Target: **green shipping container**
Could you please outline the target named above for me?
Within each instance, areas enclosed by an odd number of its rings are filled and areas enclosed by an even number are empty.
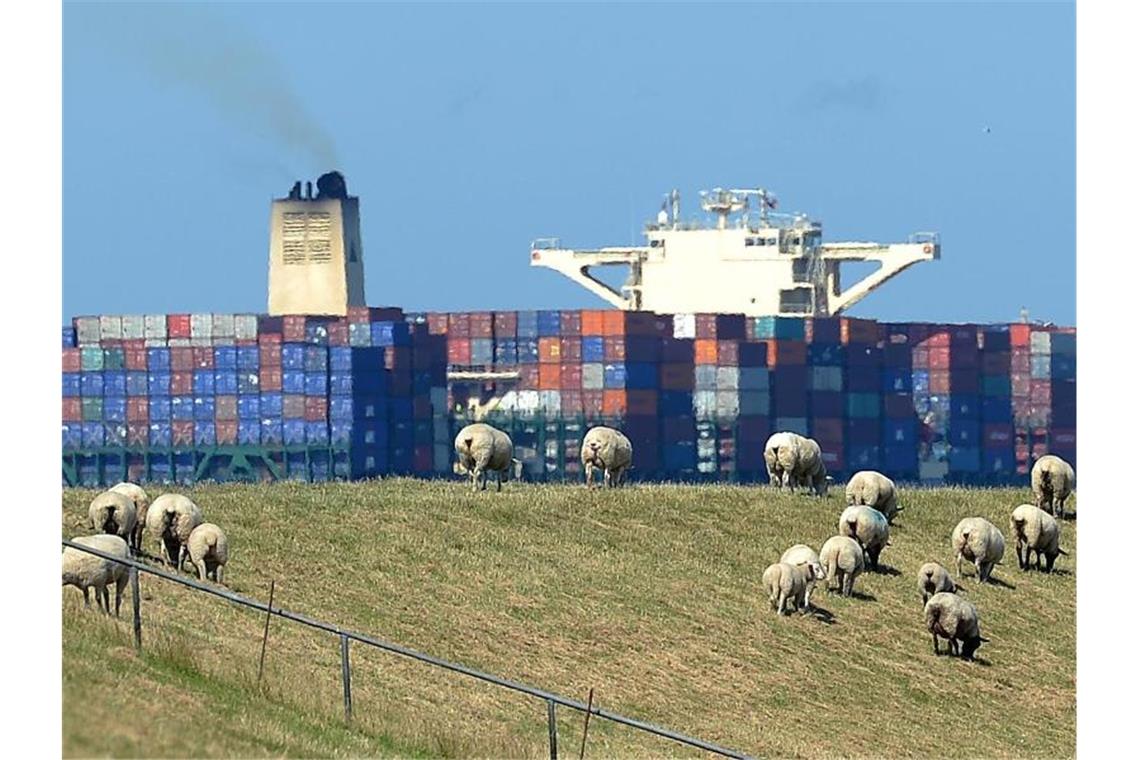
[[[83,398],[81,402],[82,414],[82,420],[86,422],[97,422],[102,421],[103,413],[103,400],[100,398]]]
[[[847,393],[847,416],[851,418],[872,419],[879,417],[881,408],[881,395],[874,393]]]
[[[108,348],[103,350],[103,369],[108,370],[121,370],[125,368],[125,351],[121,348]]]
[[[1006,397],[1012,395],[1011,386],[1011,378],[1007,375],[982,376],[982,395],[988,397]]]
[[[82,371],[102,371],[104,368],[104,353],[103,349],[97,346],[90,346],[81,348],[81,367]]]

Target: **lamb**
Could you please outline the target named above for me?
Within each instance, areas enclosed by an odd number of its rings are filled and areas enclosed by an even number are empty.
[[[127,496],[119,492],[106,491],[95,497],[89,504],[89,527],[96,532],[119,536],[125,540],[132,540],[136,525],[136,510],[134,502]]]
[[[596,467],[602,470],[605,486],[616,487],[623,483],[632,460],[632,446],[628,438],[618,430],[603,426],[597,426],[590,429],[584,437],[581,449],[581,458],[584,468],[587,487],[593,488],[593,472]]]
[[[949,651],[955,655],[959,653],[959,642],[961,642],[961,657],[966,660],[973,660],[974,653],[982,643],[990,641],[980,635],[978,616],[976,607],[959,596],[949,592],[940,592],[933,595],[925,604],[924,613],[927,631],[931,632],[935,655],[939,655],[938,637],[948,639]]]
[[[204,521],[201,509],[187,497],[177,494],[165,494],[155,499],[148,509],[146,527],[147,531],[159,541],[164,551],[163,562],[181,570],[188,553],[187,544],[192,530]]]
[[[1045,557],[1045,572],[1051,572],[1056,558],[1059,554],[1068,554],[1059,547],[1060,526],[1054,517],[1044,510],[1030,504],[1022,504],[1014,509],[1010,519],[1011,534],[1014,538],[1019,567],[1023,570],[1028,570],[1030,566],[1030,552],[1036,552],[1036,568],[1041,569],[1041,557]]]
[[[872,507],[883,513],[889,525],[897,514],[904,509],[898,505],[897,492],[893,481],[877,471],[865,470],[856,473],[848,482],[845,489],[846,503],[850,505],[864,505]]]
[[[927,562],[921,566],[918,572],[918,586],[924,606],[929,599],[936,593],[945,592],[954,593],[962,588],[952,580],[948,570],[938,562]]]
[[[134,533],[132,535],[130,543],[132,551],[136,554],[141,551],[143,534],[145,529],[146,517],[149,504],[149,499],[145,491],[138,485],[128,482],[122,482],[109,489],[111,492],[122,493],[132,500],[135,506],[136,517]]]
[[[198,571],[199,580],[204,582],[211,573],[217,583],[224,585],[224,567],[228,560],[228,539],[220,527],[212,523],[202,523],[191,531],[187,544],[190,561]]]
[[[771,435],[766,443],[763,455],[768,473],[770,483],[778,488],[789,487],[794,489],[796,484],[792,473],[784,468],[779,456],[780,449],[794,448],[797,440],[802,437],[792,432],[778,432]]]
[[[1031,486],[1036,506],[1043,509],[1048,508],[1049,513],[1064,518],[1064,503],[1071,493],[1075,479],[1074,469],[1066,461],[1054,455],[1046,454],[1035,462],[1031,472]]]
[[[877,510],[867,506],[858,505],[847,507],[841,514],[838,525],[838,533],[856,539],[865,551],[870,565],[874,569],[878,569],[878,560],[882,550],[888,545],[889,535],[889,528],[886,518]]]
[[[70,547],[65,547],[62,557],[62,586],[72,585],[83,591],[85,607],[89,607],[88,589],[94,587],[97,605],[105,614],[109,614],[109,593],[107,586],[112,583],[116,586],[115,615],[119,616],[123,590],[130,577],[130,566]],[[129,554],[128,546],[125,540],[117,535],[100,534],[72,539],[73,543],[92,548],[106,554],[127,559]]]
[[[852,592],[854,580],[864,570],[865,558],[863,549],[858,542],[847,536],[833,536],[826,541],[821,548],[819,558],[826,575],[828,589],[830,589],[833,581],[837,581],[843,596],[850,597]]]
[[[808,545],[798,544],[785,551],[781,557],[780,562],[803,568],[811,567],[814,577],[808,580],[805,598],[809,604],[817,580],[824,578],[824,572],[817,553]]]
[[[513,469],[516,479],[520,479],[522,472],[521,462],[513,457],[513,443],[507,434],[485,423],[475,423],[466,426],[457,434],[454,444],[461,467],[470,474],[473,491],[486,489],[487,471],[496,472],[498,477],[497,491],[501,491],[504,473],[509,473]]]
[[[982,583],[988,581],[995,564],[999,563],[1004,554],[1005,541],[1003,536],[993,524],[981,517],[972,517],[961,520],[952,532],[952,546],[956,554],[957,576],[962,577],[962,559],[975,563],[977,571],[977,576]]]
[[[782,562],[770,565],[764,572],[762,578],[763,586],[767,589],[770,603],[777,614],[785,614],[788,599],[793,600],[793,607],[800,609],[802,614],[808,612],[807,593],[807,584],[816,580],[815,569],[811,564],[801,567]],[[792,610],[787,610],[788,615]]]

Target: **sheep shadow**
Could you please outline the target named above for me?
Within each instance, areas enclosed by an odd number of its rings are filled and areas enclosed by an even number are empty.
[[[836,622],[834,614],[824,608],[820,607],[813,603],[810,606],[807,616],[820,622],[827,625],[832,625]]]
[[[872,594],[853,589],[852,588],[851,598],[863,601],[875,602],[878,599]],[[827,593],[835,596],[842,597],[842,593],[840,589],[828,589]]]
[[[880,563],[877,568],[868,568],[869,571],[880,575],[895,576],[901,576],[902,572],[898,569],[894,567]]]
[[[987,583],[1003,588],[1011,590],[1016,590],[1016,586],[991,575],[986,582]]]

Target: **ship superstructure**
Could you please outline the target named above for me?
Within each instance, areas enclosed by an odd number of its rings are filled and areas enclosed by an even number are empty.
[[[711,221],[681,221],[679,191],[669,193],[656,220],[645,225],[646,245],[583,250],[563,248],[556,238],[534,240],[531,247],[531,265],[554,269],[617,308],[662,313],[740,313],[752,316],[828,316],[840,313],[913,264],[941,258],[938,233],[914,233],[906,243],[847,242],[823,243],[821,224],[802,214],[789,215],[773,211],[777,203],[773,194],[762,188],[715,190],[700,192],[702,209],[712,216]],[[850,262],[878,262],[880,268],[845,288],[841,285],[841,265]],[[627,266],[630,274],[618,290],[591,275],[590,269],[601,266]]]

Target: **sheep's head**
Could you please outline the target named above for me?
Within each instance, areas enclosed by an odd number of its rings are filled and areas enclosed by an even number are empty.
[[[818,580],[824,578],[825,572],[820,562],[814,561],[815,562],[808,563],[806,567],[806,572],[808,580]]]
[[[984,642],[990,641],[980,635],[966,640],[962,643],[962,658],[968,660],[973,660],[974,653],[980,646]]]

